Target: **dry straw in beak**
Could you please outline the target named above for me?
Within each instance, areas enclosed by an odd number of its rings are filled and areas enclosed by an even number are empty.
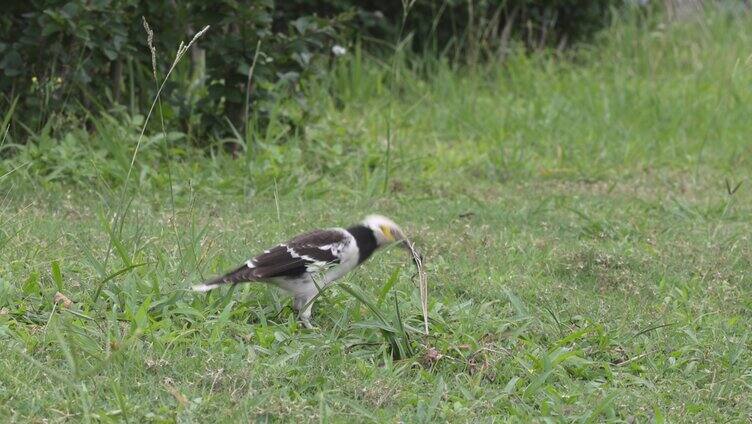
[[[428,308],[427,275],[423,267],[423,259],[419,252],[415,248],[413,243],[409,239],[405,238],[403,242],[405,246],[412,256],[414,263],[416,267],[419,280],[418,284],[420,293],[422,313],[424,322],[424,329],[425,335],[429,335],[428,318]]]

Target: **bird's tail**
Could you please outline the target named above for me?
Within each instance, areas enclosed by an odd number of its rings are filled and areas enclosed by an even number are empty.
[[[251,281],[255,280],[254,269],[245,264],[236,269],[225,274],[203,282],[203,283],[196,285],[191,288],[195,291],[204,292],[212,290],[226,284],[234,284]]]

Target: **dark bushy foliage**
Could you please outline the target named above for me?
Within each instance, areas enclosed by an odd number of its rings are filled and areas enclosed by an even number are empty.
[[[181,40],[188,40],[205,25],[213,26],[181,66],[163,94],[165,118],[188,135],[188,140],[207,140],[244,130],[247,116],[263,126],[265,116],[278,97],[296,98],[301,80],[325,71],[332,60],[332,46],[360,40],[373,51],[385,50],[399,38],[410,37],[412,50],[443,54],[459,63],[474,62],[503,54],[510,41],[516,39],[529,47],[555,46],[587,36],[604,24],[612,0],[575,1],[571,0],[478,0],[417,1],[413,3],[339,0],[225,0],[211,1],[75,0],[6,0],[0,22],[0,119],[17,98],[11,135],[20,140],[51,122],[60,123],[68,119],[79,120],[103,110],[123,109],[134,115],[148,106],[156,87],[141,17],[145,16],[156,33],[155,42],[158,53],[158,75],[163,78]],[[250,88],[248,74],[260,39],[261,48]]]

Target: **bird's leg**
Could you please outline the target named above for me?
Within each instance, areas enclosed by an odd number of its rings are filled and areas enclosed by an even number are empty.
[[[316,327],[311,324],[310,319],[310,315],[306,316],[307,315],[300,315],[301,323],[302,323],[304,327],[310,330],[312,330],[316,328]]]
[[[293,305],[292,305],[294,312],[295,310],[296,315],[299,314],[305,305],[305,296],[301,295],[295,295],[293,299]]]
[[[307,293],[301,294],[295,296],[293,303],[294,307],[298,313],[298,316],[303,326],[309,329],[314,329],[315,327],[311,324],[310,319],[312,314],[312,310],[313,300],[317,294],[314,293]]]

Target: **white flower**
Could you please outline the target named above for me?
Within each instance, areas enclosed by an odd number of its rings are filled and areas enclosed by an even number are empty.
[[[334,45],[332,48],[332,53],[336,56],[341,56],[345,54],[346,54],[347,51],[346,48],[339,45]]]

